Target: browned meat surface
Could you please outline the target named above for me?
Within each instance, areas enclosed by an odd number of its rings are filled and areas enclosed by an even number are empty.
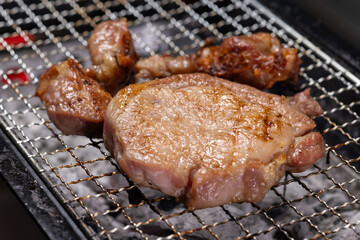
[[[296,84],[299,71],[299,66],[301,62],[297,55],[297,50],[293,48],[283,48],[277,38],[273,37],[268,33],[257,33],[250,36],[240,36],[227,38],[220,46],[206,47],[197,53],[197,62],[200,71],[205,73],[250,85],[260,89],[269,88],[275,83],[279,81],[291,80]]]
[[[200,73],[178,75],[143,83],[131,85],[121,90],[111,101],[107,110],[104,125],[104,142],[106,147],[117,160],[121,168],[135,183],[160,190],[165,193],[185,201],[188,207],[192,209],[210,207],[232,202],[256,202],[261,200],[272,186],[277,183],[287,170],[298,173],[309,167],[324,154],[324,143],[321,135],[316,132],[311,132],[315,125],[314,121],[300,112],[283,97],[265,93],[248,86]]]
[[[73,59],[69,59],[60,64],[53,66],[42,75],[36,90],[36,95],[41,99],[45,106],[49,117],[56,127],[65,134],[84,135],[90,137],[102,137],[103,123],[107,106],[111,99],[110,94],[106,92],[100,84],[86,75],[84,70]]]
[[[147,59],[140,60],[136,65],[137,77],[145,77],[149,78],[166,77],[172,74],[195,72],[201,72],[253,86],[260,89],[264,89],[272,87],[276,82],[289,80],[296,84],[299,72],[299,68],[301,61],[297,54],[297,50],[293,48],[286,48],[282,47],[279,40],[268,33],[257,33],[250,36],[236,36],[225,39],[221,45],[205,47],[189,57],[179,57],[175,58],[167,56],[154,56]],[[179,68],[175,67],[175,72],[171,66],[182,66]]]
[[[135,64],[138,58],[133,45],[133,41],[127,26],[127,20],[124,18],[118,20],[106,21],[98,24],[94,30],[88,42],[88,47],[93,65],[88,71],[89,76],[96,79],[101,82],[107,91],[108,91],[113,95],[117,93],[117,91],[129,83],[131,79]]]
[[[183,56],[173,57],[166,55],[161,56],[157,55],[151,57],[140,60],[136,64],[136,78],[151,79],[155,77],[168,77],[172,75],[184,73],[191,73],[196,71],[197,69],[193,59],[191,57]]]

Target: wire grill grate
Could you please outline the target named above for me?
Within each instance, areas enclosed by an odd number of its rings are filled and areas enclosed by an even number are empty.
[[[275,16],[256,1],[210,0],[194,1],[146,0],[91,1],[79,0],[54,1],[4,0],[0,6],[0,76],[3,80],[0,90],[0,124],[28,157],[29,161],[52,188],[59,200],[63,202],[87,235],[92,239],[115,238],[150,239],[217,239],[238,238],[267,239],[271,238],[288,239],[318,238],[357,239],[360,234],[359,187],[359,173],[357,169],[360,149],[360,80],[320,50],[305,38]],[[109,156],[101,140],[82,137],[62,135],[49,120],[44,107],[34,93],[40,75],[50,66],[72,56],[77,59],[86,67],[91,64],[87,49],[87,40],[96,24],[103,20],[127,17],[137,51],[143,57],[161,53],[184,55],[203,47],[206,37],[214,37],[219,41],[229,36],[261,31],[272,32],[286,45],[297,48],[303,61],[299,83],[299,89],[310,87],[313,95],[325,110],[324,116],[315,119],[318,131],[322,133],[326,143],[328,154],[313,167],[302,174],[290,174],[269,192],[262,202],[255,204],[231,204],[209,209],[189,211],[180,203],[154,190],[136,186],[122,174],[115,161]],[[19,34],[26,42],[13,46],[5,39]],[[30,78],[23,81],[16,81],[11,76],[25,72]]]

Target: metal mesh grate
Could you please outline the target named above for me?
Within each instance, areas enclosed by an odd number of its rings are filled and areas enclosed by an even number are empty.
[[[98,239],[108,238],[135,239],[232,239],[236,238],[269,239],[298,239],[311,238],[358,239],[360,234],[360,217],[359,204],[360,174],[356,167],[360,156],[360,80],[275,16],[256,1],[218,0],[187,1],[175,0],[129,0],[107,1],[67,0],[63,1],[3,0],[0,6],[0,77],[2,81],[0,91],[0,121],[2,126],[27,156],[29,161],[52,188],[59,201],[63,202],[89,238]],[[87,49],[87,40],[96,24],[102,21],[126,16],[139,55],[144,57],[159,53],[184,55],[199,49],[207,37],[215,37],[218,41],[229,36],[261,31],[272,32],[286,45],[297,48],[303,61],[299,83],[300,90],[310,86],[312,94],[325,110],[324,116],[315,119],[317,127],[324,137],[328,154],[313,167],[300,174],[290,174],[269,192],[263,201],[256,204],[230,204],[209,209],[190,211],[183,205],[157,191],[136,186],[121,173],[114,159],[109,156],[101,140],[82,137],[62,135],[49,120],[42,104],[34,94],[40,75],[50,66],[71,57],[78,59],[86,68],[91,64]],[[25,42],[15,45],[7,40],[21,35]],[[25,75],[29,78],[16,79]]]

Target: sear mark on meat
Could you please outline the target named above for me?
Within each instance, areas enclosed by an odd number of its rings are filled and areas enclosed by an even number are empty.
[[[90,137],[102,137],[103,123],[107,106],[111,99],[110,94],[106,92],[100,84],[86,75],[84,70],[74,60],[69,58],[68,60],[53,66],[46,71],[41,77],[35,94],[41,99],[45,106],[50,119],[60,131],[68,135],[84,135]]]
[[[190,55],[189,57],[183,56],[176,57],[164,56],[155,56],[138,61],[136,65],[136,78],[146,78],[167,77],[175,74],[197,72],[201,72],[233,81],[246,84],[261,89],[266,89],[272,87],[276,82],[283,81],[290,81],[296,85],[297,82],[301,61],[297,54],[297,50],[293,48],[288,48],[282,47],[280,41],[268,33],[257,33],[250,36],[235,36],[225,39],[221,45],[204,47],[195,54]]]
[[[324,144],[321,134],[311,131],[316,126],[312,119],[299,111],[283,97],[262,92],[251,87],[204,74],[198,73],[178,75],[143,83],[130,85],[122,90],[113,98],[108,107],[104,123],[104,143],[124,171],[135,183],[160,190],[164,193],[184,201],[190,209],[206,208],[233,202],[256,202],[261,200],[272,186],[277,184],[286,171],[299,172],[309,167],[324,154]]]
[[[131,80],[135,64],[138,59],[133,43],[133,41],[127,26],[127,20],[124,18],[113,20],[103,22],[97,25],[92,34],[88,42],[88,47],[93,65],[87,70],[87,74],[91,77],[96,79],[103,84],[106,90],[110,92],[112,95],[116,94],[118,90],[127,85]]]

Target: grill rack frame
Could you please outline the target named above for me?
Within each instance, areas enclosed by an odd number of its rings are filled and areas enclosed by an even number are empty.
[[[359,173],[350,163],[358,160],[359,157],[348,160],[342,159],[342,155],[335,151],[342,144],[348,145],[354,143],[358,145],[359,137],[354,138],[342,129],[350,125],[358,124],[359,117],[355,111],[351,110],[352,107],[358,105],[359,101],[348,104],[344,104],[333,95],[335,95],[355,87],[356,93],[359,93],[358,87],[360,82],[358,78],[319,49],[313,44],[274,15],[259,3],[246,1],[243,3],[233,3],[236,4],[240,4],[241,8],[246,8],[250,6],[255,9],[259,9],[260,14],[264,14],[274,20],[269,23],[263,22],[260,17],[259,25],[263,24],[276,33],[276,35],[286,41],[289,45],[297,47],[301,52],[302,56],[310,54],[315,60],[320,57],[319,65],[315,64],[302,68],[303,74],[302,76],[307,80],[307,84],[302,84],[300,88],[307,86],[315,86],[320,89],[324,88],[318,84],[320,82],[330,80],[325,77],[316,82],[311,77],[304,75],[304,72],[310,71],[314,68],[321,67],[326,69],[331,72],[331,77],[335,77],[346,86],[327,95],[321,95],[316,99],[321,100],[329,97],[339,104],[339,108],[334,108],[325,112],[325,116],[333,112],[340,111],[344,109],[354,115],[355,119],[350,122],[346,122],[342,125],[336,124],[330,117],[324,118],[334,127],[325,129],[324,134],[338,129],[343,130],[342,134],[346,136],[348,134],[349,141],[332,146],[327,145],[327,150],[332,151],[332,153],[342,160],[337,165],[333,165],[327,168],[322,168],[315,165],[315,167],[318,171],[307,175],[298,177],[291,174],[292,180],[288,180],[284,182],[280,182],[278,186],[284,185],[285,186],[292,182],[297,182],[301,183],[301,180],[317,174],[324,174],[334,168],[339,168],[345,165],[357,174]],[[31,108],[30,100],[34,99],[32,95],[24,96],[19,89],[23,86],[15,83],[7,85],[3,85],[1,90],[12,89],[18,96],[8,99],[1,99],[0,103],[1,117],[1,122],[2,126],[21,149],[29,158],[30,162],[46,181],[52,182],[52,178],[46,175],[47,169],[43,168],[39,161],[34,159],[40,156],[45,163],[51,166],[51,171],[53,172],[63,168],[68,168],[66,165],[60,167],[53,167],[46,158],[49,153],[45,153],[36,152],[35,154],[30,152],[37,149],[33,142],[44,140],[48,140],[52,138],[58,138],[60,142],[62,135],[57,133],[51,123],[45,120],[37,112],[45,110],[41,108]],[[51,65],[51,61],[41,51],[37,44],[31,44],[32,50],[44,60],[45,64],[40,67],[34,69],[25,67],[24,58],[19,57],[15,50],[4,42],[3,36],[0,41],[10,55],[9,60],[14,59],[35,81],[26,84],[36,84],[36,77],[33,71],[42,71]],[[62,41],[66,42],[66,38],[59,41],[54,39],[58,39],[51,33],[52,28],[48,29],[42,22],[39,17],[33,15],[31,7],[24,11],[35,20],[36,24],[47,33],[48,37],[45,40],[49,39],[56,43],[57,47],[64,52],[67,57],[72,56],[71,51],[62,45]],[[28,139],[23,129],[27,127],[37,126],[35,125],[46,125],[55,136],[40,137],[35,139]],[[286,237],[291,238],[286,230],[282,228],[287,225],[278,225],[267,213],[269,210],[264,209],[253,203],[253,207],[259,210],[249,214],[262,214],[273,224],[272,228],[263,230],[263,232],[270,232],[277,227]],[[35,115],[38,114],[39,119],[44,120],[39,123],[31,123],[19,126],[13,118],[18,114],[25,114],[31,110]],[[2,106],[8,102],[15,101],[20,99],[26,105],[30,107],[23,112],[16,111],[10,112]],[[152,27],[151,23],[146,25],[158,36],[176,52],[179,54],[186,54],[180,49],[176,48],[176,44],[168,37]],[[61,181],[63,185],[77,184],[84,181],[94,181],[108,175],[114,175],[118,173],[115,171],[97,176],[92,174],[88,171],[87,173],[89,177],[70,182]],[[255,237],[261,235],[261,231],[252,233],[243,226],[236,217],[232,216],[231,214],[226,208],[222,207],[222,210],[227,214],[230,213],[230,220],[236,222],[242,230],[246,233],[245,237]],[[83,146],[70,147],[65,144],[63,149],[59,151],[55,151],[53,154],[63,151],[68,152],[76,159],[76,156],[73,151],[80,148],[85,148],[90,145],[95,146],[98,142],[92,140]],[[350,198],[354,198],[354,201],[345,203],[345,206],[337,206],[334,208],[323,203],[327,209],[337,216],[337,210],[352,204],[353,205],[358,204],[357,198],[347,192]],[[110,238],[112,233],[116,231],[115,229],[98,231],[94,233],[94,229],[85,229],[89,235],[94,234],[92,237],[101,237],[104,235]],[[104,11],[106,18],[114,19],[118,17],[110,11],[106,4],[94,0],[95,5]],[[131,24],[136,26],[136,21],[140,22],[149,19],[145,17],[141,17],[141,11],[129,5],[127,10],[139,18]],[[202,225],[202,228],[210,232],[211,236],[217,236],[210,230],[221,223],[217,223],[210,225],[204,225],[201,218],[192,212]],[[228,22],[226,13],[210,1],[204,0],[203,3],[221,13],[226,22]],[[329,180],[334,182],[334,188],[325,191],[330,191],[336,187],[341,189],[346,192],[347,188],[342,187],[347,184],[343,182],[337,182],[329,176],[326,176]],[[152,56],[155,52],[149,48],[135,35],[135,42],[141,46]],[[319,236],[313,236],[317,237],[321,236],[325,238],[331,234],[335,234],[343,229],[339,228],[333,230],[333,232],[327,233],[317,229]],[[359,225],[359,221],[352,223],[348,223],[345,218],[346,225],[342,228],[353,228],[358,235],[360,231],[354,228]],[[293,204],[274,188],[271,190],[283,199],[283,204],[287,204],[291,207]],[[17,31],[24,36],[25,32],[15,26],[17,23],[8,18],[6,21]],[[56,13],[56,8],[52,8],[52,3],[46,0],[41,4],[54,13]],[[73,201],[79,202],[88,198],[96,198],[99,196],[91,195],[84,197],[74,197]],[[85,166],[88,162],[83,163],[79,160],[73,165],[69,165],[69,168],[73,167],[80,166],[87,171]],[[10,80],[7,77],[13,70],[5,72],[1,68],[0,73],[10,84]],[[311,220],[314,216],[304,216],[300,213],[297,214],[303,218],[301,221],[307,221],[311,225]],[[309,197],[315,196],[320,202],[322,201],[317,194],[321,194],[320,193],[312,193],[308,196],[304,196],[300,201]],[[237,24],[229,22],[241,31],[246,34],[249,30],[243,28]],[[68,199],[62,198],[61,190],[58,191],[61,193],[56,193],[60,199],[65,205],[69,202]],[[177,235],[184,236],[176,231],[173,226],[168,226],[174,230],[174,234],[167,237],[169,238]],[[75,2],[67,1],[67,2],[81,13],[81,8],[77,8]],[[102,214],[107,214],[112,211],[98,214],[88,214],[93,219]],[[255,17],[258,12],[254,11],[249,11],[247,15]],[[19,0],[17,2],[21,8],[26,6],[23,1]],[[98,160],[108,160],[116,167],[116,163],[106,157]],[[59,14],[53,14],[63,22],[65,19]],[[110,194],[108,190],[102,189],[104,194],[111,198]],[[160,220],[168,224],[166,217],[160,216]],[[278,31],[272,24],[277,24],[282,28]],[[125,191],[135,188],[134,186],[124,187]],[[181,27],[181,24],[177,25],[176,19],[172,25],[176,27]],[[165,12],[159,12],[162,17],[168,17]],[[51,187],[55,192],[58,186],[56,184]],[[347,182],[350,184],[356,181],[355,178]],[[191,38],[191,32],[185,32],[188,37]],[[1,9],[2,15],[6,16],[4,9]],[[197,47],[201,46],[201,42],[196,42]],[[93,21],[85,20],[93,26]],[[185,7],[184,9],[191,12],[191,9]],[[201,22],[202,15],[197,15]],[[90,59],[80,59],[85,62]],[[61,173],[57,177],[61,180]],[[216,32],[216,27],[211,30]],[[73,28],[64,23],[64,25],[68,27]],[[149,0],[154,4],[157,2]],[[80,39],[83,45],[85,42]],[[60,1],[55,1],[55,5]],[[143,204],[151,204],[151,200],[150,202]],[[159,201],[165,198],[157,199]],[[287,34],[292,35],[290,38]],[[291,40],[293,37],[296,41]],[[82,223],[86,227],[86,223]],[[317,228],[316,224],[313,228]],[[54,55],[57,53],[54,50]],[[304,188],[308,187],[305,184]],[[343,218],[340,215],[339,219]],[[182,1],[175,1],[179,3]],[[104,20],[101,17],[99,19]],[[271,206],[275,208],[277,206]],[[297,211],[295,207],[294,211]]]

